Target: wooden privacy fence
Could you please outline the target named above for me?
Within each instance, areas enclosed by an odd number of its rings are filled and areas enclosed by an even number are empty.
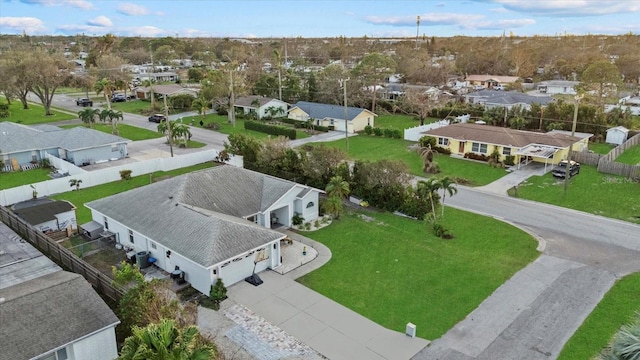
[[[39,230],[24,221],[11,212],[6,208],[0,206],[0,220],[57,264],[63,268],[81,275],[99,292],[103,295],[117,302],[125,294],[122,289],[115,287],[111,284],[112,279],[78,257],[69,250],[57,243]]]
[[[599,172],[624,176],[633,179],[640,179],[640,166],[615,162],[615,159],[626,150],[636,145],[640,144],[640,134],[637,134],[622,144],[613,149],[599,160],[597,169]]]

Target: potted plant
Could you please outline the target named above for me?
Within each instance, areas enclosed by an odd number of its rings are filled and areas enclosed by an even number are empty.
[[[307,254],[307,249],[305,245],[303,248],[303,250],[302,254],[305,255]]]

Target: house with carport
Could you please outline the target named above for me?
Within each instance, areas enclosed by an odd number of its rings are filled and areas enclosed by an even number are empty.
[[[286,102],[276,99],[255,95],[247,96],[240,97],[235,100],[234,107],[244,114],[256,114],[257,119],[261,119],[265,117],[270,117],[274,118],[281,117],[285,117],[287,113],[288,105]]]
[[[424,136],[436,137],[438,146],[446,148],[451,151],[452,156],[463,157],[468,153],[480,154],[487,156],[491,155],[495,148],[503,161],[508,156],[514,156],[514,164],[527,164],[533,161],[552,166],[563,160],[567,159],[570,146],[575,151],[587,151],[589,138],[594,134],[576,132],[572,138],[570,131],[553,131],[545,133],[519,130],[509,128],[467,123],[457,123],[423,132]]]
[[[318,203],[320,190],[253,171],[227,165],[223,165],[157,182],[143,187],[94,201],[86,204],[91,211],[93,220],[115,235],[117,243],[131,251],[146,252],[155,260],[154,265],[168,272],[180,269],[184,274],[184,279],[200,292],[208,294],[211,286],[220,277],[227,287],[251,275],[255,265],[255,272],[281,267],[283,261],[279,242],[286,236],[271,229],[280,226],[289,227],[296,212],[307,221],[312,221],[319,216]]]
[[[128,155],[127,144],[130,140],[84,127],[76,127],[69,129],[64,129],[50,125],[42,125],[28,126],[11,122],[0,122],[0,150],[3,162],[5,166],[5,171],[18,170],[30,164],[37,163],[46,158],[46,154],[65,160],[79,166],[106,161],[122,159]]]
[[[363,131],[366,126],[374,127],[374,119],[378,115],[366,109],[351,107],[347,107],[345,111],[345,106],[300,101],[293,105],[288,114],[289,119],[297,120],[302,122],[306,122],[313,119],[314,125],[332,128],[338,131],[345,131],[352,133]]]

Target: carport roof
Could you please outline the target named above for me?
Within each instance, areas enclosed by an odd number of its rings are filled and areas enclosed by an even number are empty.
[[[530,144],[518,150],[515,154],[526,156],[542,158],[552,158],[558,149],[555,147],[536,144]]]

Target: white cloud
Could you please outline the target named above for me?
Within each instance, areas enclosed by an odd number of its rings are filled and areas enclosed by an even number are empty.
[[[532,15],[557,16],[568,16],[575,17],[595,15],[636,12],[640,11],[640,2],[629,0],[601,0],[597,1],[589,0],[540,0],[532,1],[510,0],[475,0],[482,2],[489,2],[502,5],[505,9],[516,12],[520,12]]]
[[[537,22],[532,19],[503,19],[505,20],[483,21],[471,22],[467,24],[464,24],[463,28],[471,29],[484,30],[496,30],[512,29],[533,25]]]
[[[104,27],[98,26],[69,24],[71,25],[62,25],[57,27],[57,31],[63,34],[68,35],[72,35],[80,33],[85,33],[89,35],[102,35],[111,31],[106,31]]]
[[[23,31],[28,34],[42,33],[46,31],[47,29],[44,24],[40,19],[32,17],[0,17],[0,27],[2,28],[15,30],[15,32],[21,32]]]
[[[93,4],[85,0],[19,0],[23,3],[32,5],[55,6],[59,6],[66,5],[85,10],[90,10],[94,8]]]
[[[167,35],[171,34],[167,31],[153,26],[143,26],[139,27],[135,27],[131,28],[123,29],[123,32],[127,32],[128,36],[133,36],[152,37],[162,35]]]
[[[428,14],[420,15],[420,21],[421,25],[460,25],[468,22],[477,21],[485,17],[482,15],[455,13],[430,13]],[[373,16],[365,17],[365,21],[375,25],[407,26],[416,26],[417,17],[413,16],[405,16],[399,17],[393,16],[389,17]]]
[[[91,26],[106,27],[110,27],[113,25],[111,20],[105,16],[101,15],[93,19],[87,21],[87,24]]]
[[[149,10],[146,7],[139,5],[131,3],[122,3],[118,5],[117,10],[119,13],[130,16],[134,16],[145,15],[149,14]]]

